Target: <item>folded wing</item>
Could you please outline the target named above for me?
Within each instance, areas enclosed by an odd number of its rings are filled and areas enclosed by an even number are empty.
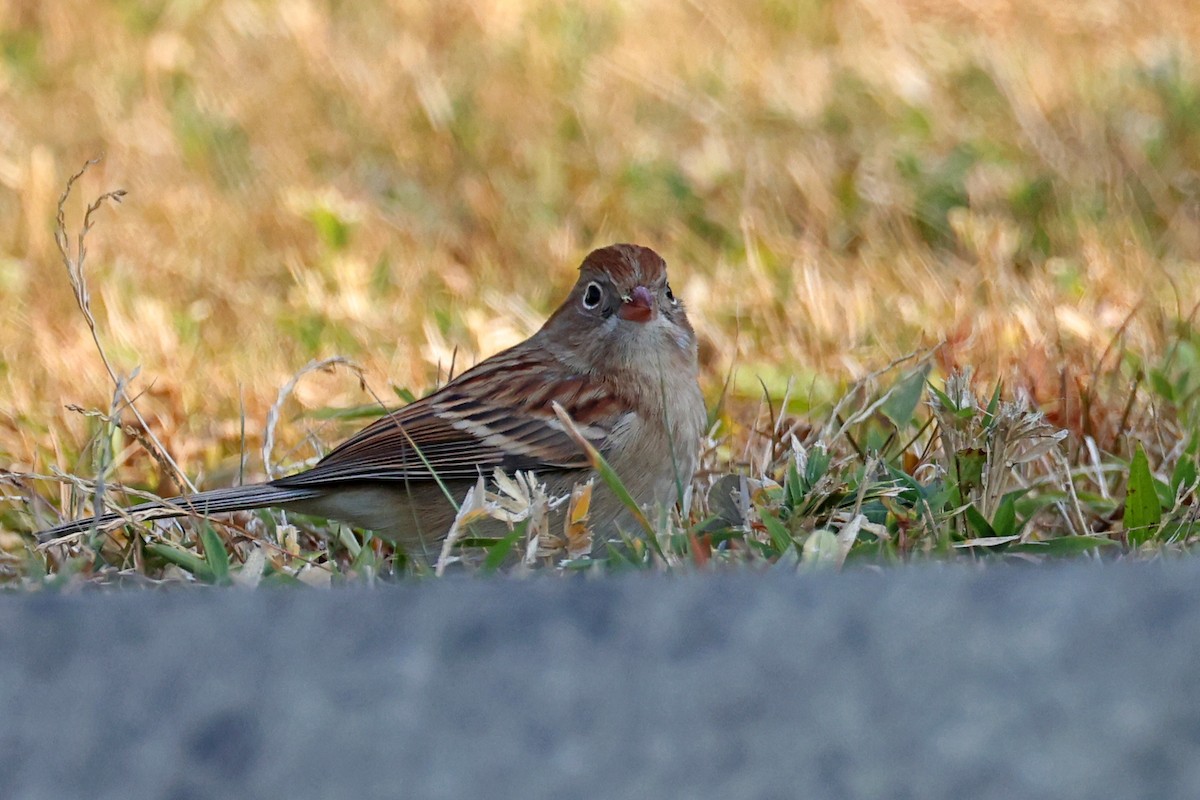
[[[498,467],[509,472],[516,470],[583,469],[589,466],[586,456],[563,429],[550,406],[554,401],[562,405],[588,439],[603,453],[612,430],[621,423],[627,408],[609,383],[593,377],[570,372],[559,364],[534,363],[510,351],[480,364],[434,394],[387,415],[342,443],[310,470],[272,482],[279,487],[315,487],[332,483],[371,481],[424,481],[434,479],[473,479]]]

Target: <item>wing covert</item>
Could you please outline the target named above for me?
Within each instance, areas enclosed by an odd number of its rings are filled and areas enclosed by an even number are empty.
[[[310,470],[276,480],[276,486],[309,487],[329,483],[368,481],[432,481],[435,473],[441,479],[473,479],[498,467],[504,470],[586,469],[590,464],[579,446],[566,434],[550,406],[553,401],[561,403],[591,442],[604,453],[610,432],[628,409],[607,381],[568,371],[559,364],[532,363],[509,350],[469,370],[437,392],[377,420],[335,448]]]

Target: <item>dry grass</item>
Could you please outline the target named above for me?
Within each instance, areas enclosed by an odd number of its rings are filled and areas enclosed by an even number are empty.
[[[1186,480],[1200,367],[1194,321],[1200,241],[1200,8],[1178,3],[888,2],[783,3],[466,2],[422,11],[312,2],[112,3],[8,1],[0,15],[0,297],[0,463],[30,476],[55,469],[171,495],[181,480],[139,440],[153,436],[186,477],[210,487],[261,474],[260,437],[279,388],[309,361],[341,355],[360,365],[371,388],[424,391],[447,373],[527,336],[566,291],[580,257],[592,246],[632,239],[662,251],[703,339],[704,387],[722,422],[710,466],[787,485],[787,469],[827,445],[838,484],[825,508],[741,486],[749,506],[785,521],[798,549],[820,558],[823,529],[856,543],[845,530],[865,504],[896,504],[879,472],[896,467],[926,488],[956,483],[955,453],[942,452],[947,419],[896,420],[868,410],[911,364],[870,377],[899,356],[930,347],[935,387],[957,367],[972,367],[985,439],[987,398],[999,380],[1008,399],[1028,398],[1067,439],[1003,479],[1046,501],[1021,531],[1022,540],[1119,532],[1134,440],[1142,442],[1171,520],[1190,520]],[[126,546],[115,561],[32,555],[24,532],[86,493],[68,483],[21,481],[0,511],[0,579],[62,569],[136,571],[144,554]],[[86,272],[99,337],[122,387],[146,420],[142,427],[118,401],[54,246],[55,201],[68,174],[100,151],[106,159],[83,178],[68,206],[68,228],[77,228],[86,201],[117,187],[129,190],[124,206],[99,210]],[[307,374],[284,406],[274,457],[295,464],[346,430],[316,412],[373,403],[352,372]],[[1001,504],[999,477],[925,512],[914,498],[884,524],[895,554],[944,551],[976,535],[960,503],[975,498],[990,525]],[[710,550],[697,519],[677,550],[693,563]],[[1145,544],[1186,547],[1191,528],[1170,528]],[[119,410],[132,438],[104,419],[66,408]],[[336,558],[362,559],[360,543],[344,531]],[[300,541],[292,550],[317,560],[334,557]],[[765,531],[757,517],[738,521],[744,531]],[[246,540],[225,537],[236,562]],[[833,405],[862,379],[838,413]]]

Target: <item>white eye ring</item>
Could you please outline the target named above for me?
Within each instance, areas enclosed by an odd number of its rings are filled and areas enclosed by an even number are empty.
[[[666,284],[665,295],[667,299],[673,306],[678,305],[678,300],[674,294],[669,284]]]
[[[602,287],[595,281],[589,283],[585,290],[582,300],[582,304],[585,309],[591,310],[598,307],[603,297]]]

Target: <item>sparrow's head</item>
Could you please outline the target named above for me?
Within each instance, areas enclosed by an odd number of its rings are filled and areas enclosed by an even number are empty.
[[[696,357],[696,340],[682,303],[669,286],[665,261],[651,249],[631,244],[617,244],[592,251],[582,262],[579,279],[566,300],[542,329],[548,345],[562,344],[581,354],[593,369],[644,368],[648,365],[675,365],[681,358],[693,365]]]

